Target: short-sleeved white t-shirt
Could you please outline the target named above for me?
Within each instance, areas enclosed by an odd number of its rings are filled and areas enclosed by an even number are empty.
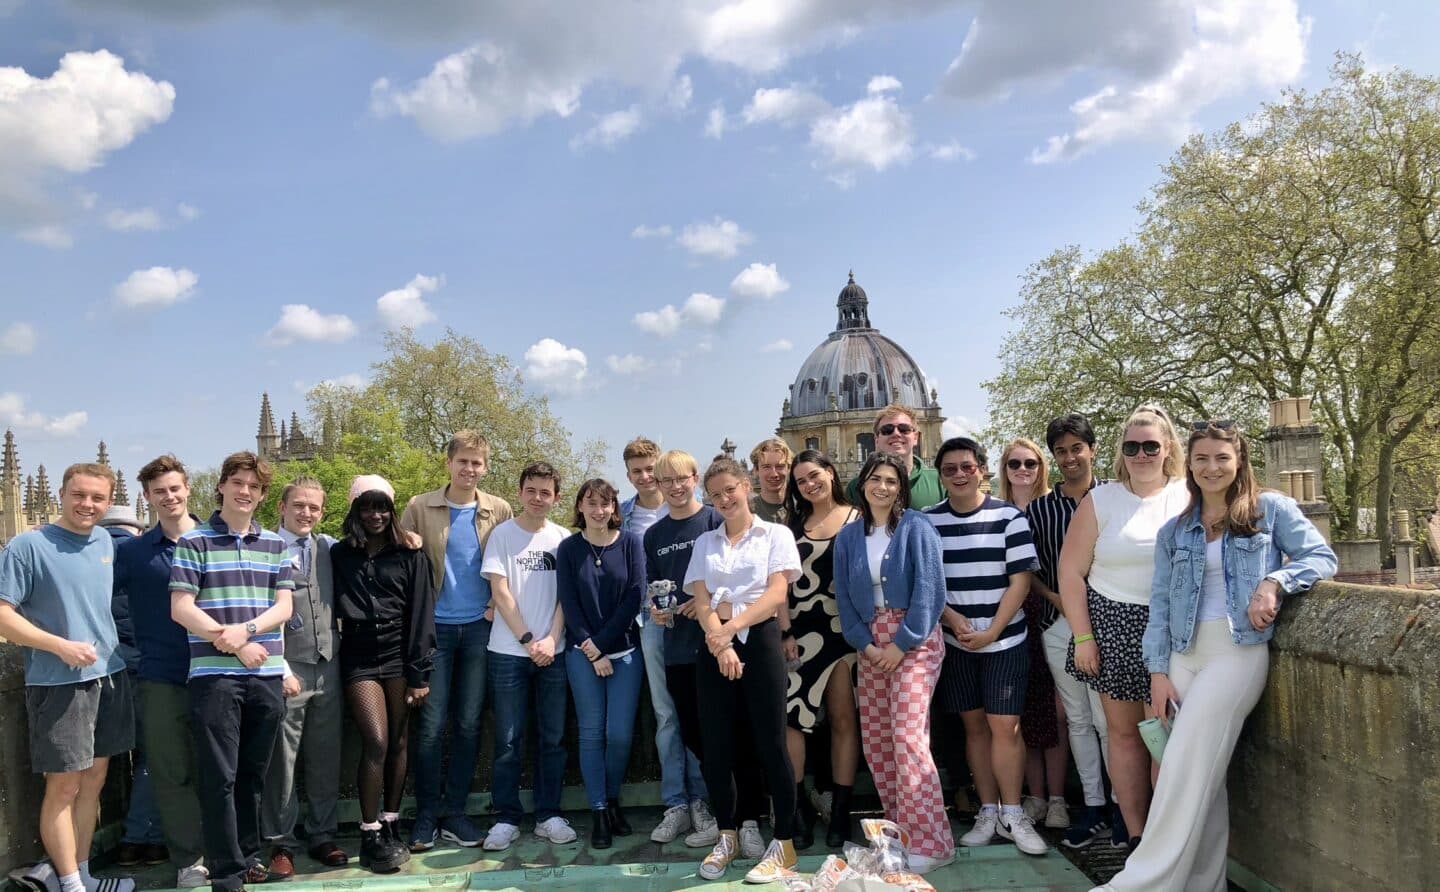
[[[511,518],[492,531],[485,547],[481,570],[486,577],[505,576],[527,628],[537,639],[549,634],[557,609],[557,586],[556,557],[560,543],[570,534],[566,529],[548,520],[540,531],[532,533]],[[492,629],[488,649],[492,652],[524,657],[529,655],[501,616],[497,615]],[[563,632],[556,644],[557,654],[563,650],[565,643]]]
[[[769,576],[780,571],[791,584],[799,578],[801,565],[794,537],[787,527],[754,518],[753,524],[736,545],[731,547],[723,525],[700,535],[695,541],[684,584],[685,591],[695,597],[697,581],[703,583],[713,602],[718,598],[730,603],[739,612],[763,596]],[[742,630],[736,637],[744,643],[747,630]]]

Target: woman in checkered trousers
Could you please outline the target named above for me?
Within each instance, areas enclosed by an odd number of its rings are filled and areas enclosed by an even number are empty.
[[[938,625],[946,594],[940,535],[922,514],[909,508],[908,471],[894,455],[874,453],[859,472],[862,521],[844,526],[835,543],[835,586],[845,639],[860,652],[858,694],[862,748],[887,817],[910,832],[909,862],[911,869],[922,874],[953,862],[955,850],[938,774],[930,749],[929,709],[940,671],[944,649]]]

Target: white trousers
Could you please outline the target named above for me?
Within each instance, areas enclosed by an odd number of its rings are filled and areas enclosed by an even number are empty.
[[[1101,806],[1105,804],[1104,784],[1101,769],[1102,758],[1108,768],[1108,735],[1106,722],[1099,693],[1065,671],[1068,644],[1072,636],[1071,625],[1063,615],[1043,633],[1046,657],[1054,683],[1065,710],[1071,750],[1082,785],[1086,806]]]
[[[1223,892],[1227,889],[1228,809],[1226,779],[1228,766],[1245,719],[1262,695],[1268,671],[1268,646],[1260,645],[1240,646],[1232,642],[1228,619],[1199,623],[1191,652],[1171,654],[1170,678],[1182,703],[1167,743],[1142,842],[1129,857],[1125,869],[1101,890],[1157,892]]]

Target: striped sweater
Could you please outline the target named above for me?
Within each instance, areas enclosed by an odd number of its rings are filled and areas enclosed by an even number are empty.
[[[182,536],[175,548],[169,591],[194,595],[196,606],[221,625],[242,625],[257,618],[274,604],[278,590],[295,588],[285,542],[281,537],[252,523],[250,530],[240,536],[232,533],[217,511],[210,519]],[[256,670],[247,669],[236,656],[219,652],[211,642],[192,634],[188,636],[190,655],[189,678],[216,675],[282,676],[284,671],[282,632],[278,629],[253,637],[253,641],[266,647],[270,657]]]

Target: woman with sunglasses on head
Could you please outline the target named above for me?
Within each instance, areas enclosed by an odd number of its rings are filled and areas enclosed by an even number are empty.
[[[872,453],[860,471],[861,521],[844,526],[835,541],[835,586],[845,638],[860,654],[858,697],[861,718],[861,744],[886,816],[910,833],[909,867],[922,874],[954,860],[955,845],[930,744],[930,707],[945,653],[938,620],[946,602],[946,583],[939,532],[923,514],[911,509],[902,460],[887,453]]]
[[[720,457],[707,468],[702,481],[710,501],[725,523],[695,539],[683,589],[695,600],[695,618],[705,633],[705,648],[699,653],[696,668],[696,687],[704,751],[702,769],[721,836],[698,870],[704,879],[720,879],[739,852],[734,789],[737,734],[751,734],[774,805],[774,837],[758,864],[746,874],[745,882],[762,883],[775,881],[797,861],[793,843],[796,786],[785,740],[786,670],[776,613],[786,608],[787,586],[800,577],[801,565],[793,536],[787,527],[760,520],[750,510],[751,485],[747,471],[731,458]],[[738,719],[742,712],[749,717],[748,727]]]
[[[398,822],[407,769],[408,718],[411,709],[422,705],[429,692],[428,684],[435,648],[435,593],[429,560],[421,549],[410,547],[396,523],[392,486],[380,476],[358,476],[352,485],[350,507],[343,526],[343,538],[331,547],[335,609],[341,632],[339,659],[347,704],[361,736],[361,753],[358,771],[362,866],[378,873],[394,871],[409,860],[409,849],[399,835]]]
[[[1046,659],[1042,620],[1047,614],[1045,599],[1033,588],[1026,596],[1023,606],[1028,632],[1026,643],[1030,657],[1028,681],[1021,727],[1027,750],[1026,783],[1030,793],[1022,800],[1025,810],[1035,822],[1054,829],[1067,829],[1070,823],[1064,796],[1069,754],[1068,738],[1059,731],[1064,723],[1064,715]],[[1038,444],[1026,438],[1017,438],[1005,448],[1001,456],[1000,498],[1025,512],[1033,501],[1046,495],[1051,491],[1048,463]]]
[[[1184,481],[1184,451],[1169,415],[1161,408],[1146,405],[1135,410],[1123,426],[1116,456],[1117,481],[1096,487],[1080,503],[1068,529],[1059,564],[1059,581],[1064,611],[1074,633],[1065,665],[1068,673],[1099,691],[1109,731],[1109,768],[1122,819],[1112,831],[1112,845],[1134,848],[1145,827],[1151,792],[1151,760],[1137,728],[1150,697],[1150,680],[1140,651],[1148,620],[1156,537],[1163,524],[1182,510],[1188,498]]]
[[[786,660],[799,665],[789,673],[787,697],[787,742],[796,777],[798,813],[796,832],[796,847],[807,848],[813,841],[814,814],[804,790],[806,740],[824,716],[829,727],[834,796],[826,845],[836,849],[850,839],[850,804],[860,752],[853,674],[857,654],[845,641],[834,591],[834,542],[841,529],[860,515],[846,501],[835,464],[819,450],[805,450],[795,457],[787,486],[785,513],[796,540],[801,563],[801,575],[790,588],[788,613],[782,613],[782,639]]]
[[[1188,442],[1186,482],[1190,503],[1160,530],[1155,555],[1150,616],[1144,639],[1144,658],[1151,675],[1151,707],[1158,717],[1174,714],[1144,838],[1121,872],[1101,890],[1225,890],[1228,817],[1225,783],[1228,763],[1244,721],[1261,696],[1268,671],[1268,643],[1283,599],[1308,590],[1337,571],[1336,555],[1290,497],[1262,490],[1250,464],[1248,440],[1229,422],[1198,423]]]

